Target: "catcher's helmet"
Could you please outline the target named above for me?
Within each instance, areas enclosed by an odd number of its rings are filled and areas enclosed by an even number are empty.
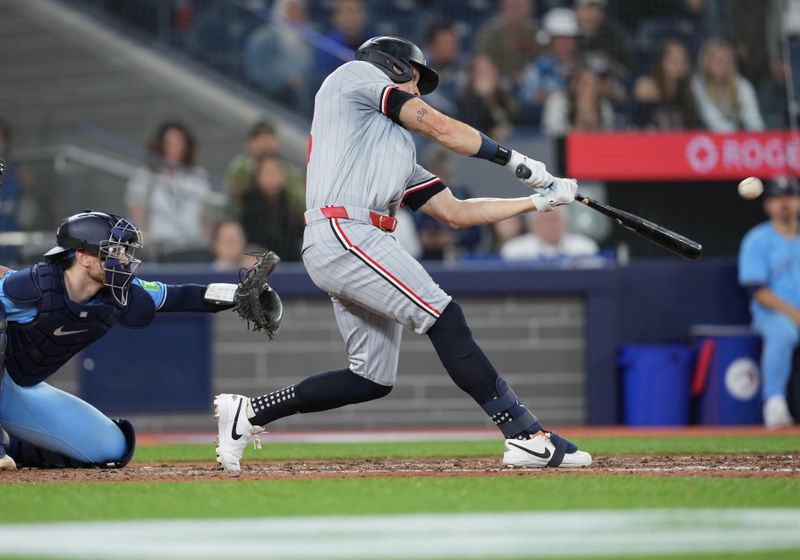
[[[438,86],[439,76],[435,71],[428,67],[421,49],[410,41],[399,37],[387,36],[380,36],[369,39],[360,46],[356,53],[356,60],[363,60],[371,63],[381,69],[396,83],[404,83],[413,79],[413,68],[417,69],[420,75],[418,86],[421,94],[425,95],[432,92]]]
[[[105,275],[104,284],[111,288],[114,299],[123,306],[127,304],[128,288],[141,263],[135,256],[136,249],[143,247],[141,230],[130,220],[110,213],[87,210],[65,219],[59,226],[56,233],[57,245],[43,255],[49,261],[63,260],[71,255],[71,251],[84,251],[98,257]]]

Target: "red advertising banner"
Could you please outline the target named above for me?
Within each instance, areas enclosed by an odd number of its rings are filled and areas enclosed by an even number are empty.
[[[759,133],[716,134],[702,131],[673,133],[572,133],[566,138],[566,175],[572,178],[613,181],[718,180],[739,180],[750,175],[766,178],[780,174],[800,175],[800,136],[787,131],[775,131]]]

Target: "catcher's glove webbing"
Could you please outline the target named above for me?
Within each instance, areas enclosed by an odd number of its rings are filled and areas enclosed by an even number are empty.
[[[256,331],[265,331],[271,340],[279,327],[282,319],[283,311],[282,303],[277,293],[268,283],[268,277],[280,261],[280,257],[275,252],[269,251],[258,256],[256,264],[250,269],[241,271],[239,284],[234,295],[235,310],[242,318],[248,322],[248,327]]]

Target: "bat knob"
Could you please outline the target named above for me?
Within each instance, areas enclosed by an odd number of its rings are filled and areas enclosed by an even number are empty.
[[[515,173],[516,177],[520,179],[527,179],[532,175],[532,171],[528,167],[523,164],[519,164],[516,168]]]

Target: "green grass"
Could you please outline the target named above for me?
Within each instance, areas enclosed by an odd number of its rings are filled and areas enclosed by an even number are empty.
[[[456,477],[309,479],[296,480],[199,482],[51,484],[8,484],[3,486],[0,522],[169,518],[222,518],[258,516],[283,516],[398,513],[486,512],[551,510],[700,507],[800,507],[800,480],[784,479],[707,478],[570,475],[538,477],[533,475],[516,477]]]
[[[499,455],[502,451],[502,441],[498,439],[472,441],[439,441],[342,444],[338,443],[290,444],[281,443],[265,444],[262,450],[256,451],[251,446],[245,454],[245,459],[278,460],[368,459],[375,458],[482,456]],[[687,437],[575,438],[579,446],[595,455],[610,454],[681,454],[716,453],[800,453],[800,436],[771,435],[760,437],[744,436]],[[134,459],[140,462],[163,461],[210,461],[214,459],[214,445],[210,443],[206,445],[155,445],[138,447]]]

